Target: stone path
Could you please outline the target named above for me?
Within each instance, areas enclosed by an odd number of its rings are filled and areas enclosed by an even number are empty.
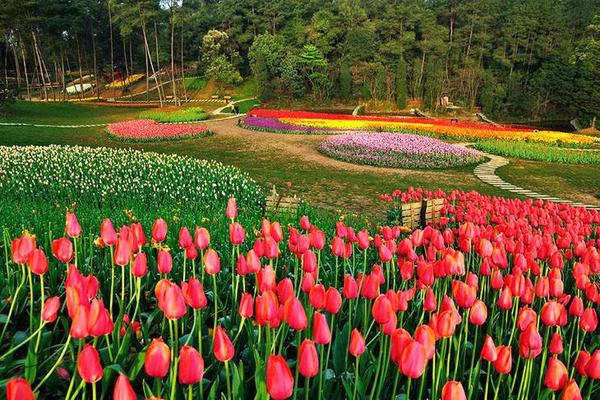
[[[600,210],[599,206],[590,205],[556,197],[546,195],[524,188],[515,185],[505,181],[494,173],[499,168],[509,164],[509,160],[504,157],[481,152],[491,160],[487,162],[477,165],[473,171],[476,177],[482,181],[493,186],[510,192],[516,194],[534,199],[544,200],[559,203],[565,203],[577,207],[583,207],[587,209]],[[458,143],[457,146],[468,147],[473,143]]]

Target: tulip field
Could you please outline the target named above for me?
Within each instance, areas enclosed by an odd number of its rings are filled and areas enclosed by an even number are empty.
[[[420,118],[407,118],[351,115],[296,111],[261,109],[254,109],[248,112],[249,116],[241,123],[250,129],[262,131],[288,133],[299,133],[306,132],[323,134],[343,130],[365,130],[399,132],[431,135],[435,137],[466,139],[472,140],[495,139],[514,141],[526,141],[574,146],[588,146],[600,143],[598,138],[585,135],[551,131],[536,131],[532,129],[497,126],[479,123],[466,123],[452,122],[446,119]]]
[[[2,299],[0,345],[0,374],[8,399],[58,398],[171,399],[315,398],[384,399],[463,399],[534,398],[591,399],[600,396],[600,349],[598,345],[598,275],[600,271],[600,213],[566,205],[485,196],[475,193],[411,190],[381,195],[392,211],[403,202],[433,197],[446,199],[442,218],[432,226],[411,230],[404,227],[345,222],[320,223],[304,215],[287,223],[266,219],[243,223],[235,196],[224,202],[214,220],[187,225],[159,218],[145,225],[133,219],[119,227],[108,214],[101,222],[68,210],[59,226],[19,231],[4,229],[1,256]]]

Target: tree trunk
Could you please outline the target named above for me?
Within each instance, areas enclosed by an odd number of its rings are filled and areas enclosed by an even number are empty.
[[[174,41],[175,19],[174,13],[173,11],[174,3],[175,2],[171,1],[171,35],[170,39],[171,61],[171,69],[172,89],[173,97],[175,105],[179,105],[178,102],[176,90],[176,84],[174,62]]]
[[[180,54],[181,60],[181,67],[182,85],[183,89],[184,99],[187,103],[188,98],[187,95],[187,91],[185,82],[184,59],[184,20],[182,17],[181,26],[180,48],[181,56]]]
[[[155,77],[158,81],[157,91],[158,90],[159,91],[159,95],[163,97],[164,99],[164,92],[162,86],[162,79],[160,75],[161,68],[160,63],[160,51],[158,38],[157,27],[156,18],[154,21],[154,37],[156,53],[156,70]]]
[[[63,101],[65,100],[66,96],[66,91],[65,76],[65,72],[64,55],[62,49],[62,47],[60,52],[61,58],[61,83],[63,94]]]
[[[124,78],[123,77],[123,82],[129,75],[129,70],[127,56],[126,45],[125,40],[122,40],[123,48],[124,59],[125,69],[126,74]]]
[[[25,46],[24,42],[20,39],[19,40],[22,59],[24,70],[28,98],[31,102],[31,97],[30,86],[27,67],[25,51]]]
[[[4,51],[4,61],[5,67],[4,66],[5,83],[7,89],[8,87],[8,39],[9,38],[5,37],[5,41],[6,45]]]
[[[21,80],[20,63],[18,55],[16,49],[16,43],[12,43],[11,47],[14,59],[15,69],[16,70],[17,86],[19,89],[21,86]]]
[[[78,59],[79,79],[80,90],[76,91],[77,94],[80,100],[82,98],[83,90],[83,82],[82,63],[82,59],[81,55],[79,42],[78,37],[78,35],[75,35],[77,50]],[[77,87],[77,85],[74,86]]]
[[[141,9],[139,9],[140,14],[141,24],[143,35],[144,44],[148,58],[151,70],[153,74],[158,93],[159,98],[159,102],[161,109],[163,106],[163,102],[160,89],[159,90],[159,85],[156,71],[155,71],[151,53],[148,43],[146,28],[144,17],[144,15]]]
[[[95,88],[97,100],[99,100],[100,99],[99,84],[97,66],[97,58],[95,40],[95,33],[92,27],[91,37],[92,36],[93,58],[94,77],[95,81]]]
[[[111,4],[111,0],[107,0],[108,10],[109,22],[110,42],[111,64],[111,82],[115,82],[114,69],[114,41],[113,37],[112,20]],[[113,89],[113,98],[114,96],[114,87]]]
[[[38,67],[38,71],[41,78],[41,79],[43,90],[45,100],[48,100],[46,82],[44,75],[44,72],[42,64],[36,37],[35,33],[32,31],[31,33],[33,41],[33,45],[36,61],[37,59]]]

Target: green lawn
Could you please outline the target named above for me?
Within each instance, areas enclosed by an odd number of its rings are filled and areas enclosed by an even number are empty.
[[[474,177],[471,166],[438,171],[400,170],[396,172],[388,169],[369,168],[365,169],[348,164],[337,164],[333,167],[326,167],[304,157],[302,151],[290,151],[296,149],[314,149],[323,138],[319,137],[296,135],[281,136],[267,135],[268,144],[260,138],[261,132],[245,132],[240,136],[218,134],[207,138],[155,143],[125,143],[112,140],[103,128],[89,128],[73,129],[0,126],[0,145],[19,145],[78,144],[92,146],[129,147],[164,153],[173,153],[208,159],[212,159],[236,166],[247,172],[267,190],[274,185],[282,189],[287,181],[292,182],[291,192],[314,204],[332,209],[342,209],[363,214],[382,216],[386,206],[377,199],[380,193],[410,186],[449,190],[455,189],[474,190],[493,195],[511,196],[511,194],[483,183]],[[510,165],[499,170],[500,175],[508,181],[517,185],[528,186],[541,193],[579,200],[583,197],[589,202],[594,202],[592,195],[600,191],[600,176],[597,172],[597,166],[581,166],[512,160]],[[134,118],[141,110],[79,105],[59,105],[59,109],[53,110],[58,105],[36,104],[26,104],[27,115],[10,115],[2,120],[23,120],[45,123],[86,123]],[[24,109],[23,102],[11,107],[11,111]]]

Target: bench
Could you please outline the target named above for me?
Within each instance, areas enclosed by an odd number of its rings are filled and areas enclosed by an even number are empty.
[[[401,220],[403,226],[406,226],[412,229],[432,224],[439,222],[441,215],[441,211],[445,203],[445,199],[428,199],[420,202],[406,203],[402,204],[402,215]]]
[[[285,213],[290,214],[297,213],[301,201],[298,197],[294,196],[285,196],[278,194],[274,185],[271,194],[266,197],[266,213],[268,216],[272,216]]]

